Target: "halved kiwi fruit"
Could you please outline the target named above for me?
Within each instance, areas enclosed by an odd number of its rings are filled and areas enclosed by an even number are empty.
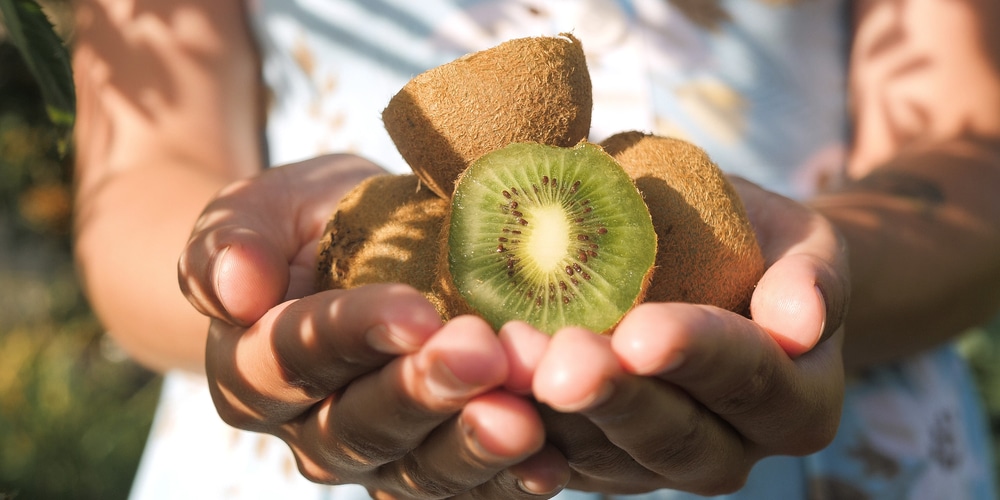
[[[484,155],[463,172],[454,191],[450,216],[443,238],[447,243],[448,262],[442,271],[446,288],[450,283],[466,303],[496,329],[509,320],[524,320],[550,335],[563,326],[577,325],[599,332],[609,332],[634,305],[642,301],[651,275],[657,244],[651,217],[636,186],[616,161],[598,146],[584,142],[568,149],[535,143],[514,143]],[[444,298],[456,298],[446,290]]]
[[[659,243],[656,260],[656,271],[645,300],[662,302],[673,301],[707,304],[746,314],[754,288],[764,272],[765,262],[741,199],[724,174],[704,150],[687,141],[632,131],[616,134],[601,143],[605,150],[619,162],[641,191],[654,221]]]
[[[488,152],[514,142],[533,142],[570,147],[587,137],[590,128],[592,105],[592,86],[581,43],[569,33],[560,36],[520,38],[463,57],[421,73],[408,82],[390,101],[382,114],[385,128],[405,161],[430,189],[443,198],[451,197],[455,181],[471,162]]]

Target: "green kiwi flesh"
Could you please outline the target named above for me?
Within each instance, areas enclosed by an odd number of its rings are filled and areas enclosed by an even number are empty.
[[[636,186],[619,164],[597,145],[583,142],[574,147],[558,147],[534,143],[514,143],[480,157],[461,175],[455,189],[447,231],[448,267],[453,284],[470,307],[497,329],[506,322],[520,319],[551,335],[561,327],[575,325],[603,333],[610,332],[623,316],[645,296],[655,258],[657,242],[650,214]]]

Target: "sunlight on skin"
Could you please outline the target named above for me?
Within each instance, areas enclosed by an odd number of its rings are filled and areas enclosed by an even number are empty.
[[[509,374],[504,386],[508,390],[518,394],[531,394],[532,382],[536,369],[542,358],[550,340],[549,336],[525,323],[520,321],[512,321],[502,326],[498,333],[499,339],[505,350],[509,364]]]

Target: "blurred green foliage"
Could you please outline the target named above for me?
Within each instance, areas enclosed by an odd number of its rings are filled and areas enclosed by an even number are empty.
[[[24,62],[32,74],[42,96],[49,119],[62,132],[61,149],[65,150],[75,118],[75,92],[69,55],[62,38],[56,31],[45,10],[36,0],[0,0],[0,14],[2,14],[8,40],[18,48],[25,55]]]
[[[992,322],[968,333],[959,344],[960,350],[969,361],[973,374],[976,379],[981,393],[993,439],[993,446],[995,461],[994,481],[1000,481],[1000,316],[996,316]]]
[[[113,499],[127,496],[150,425],[158,394],[159,379],[127,360],[106,336],[83,296],[75,276],[70,245],[71,156],[60,155],[58,145],[61,134],[49,121],[40,93],[17,50],[0,39],[0,499]]]

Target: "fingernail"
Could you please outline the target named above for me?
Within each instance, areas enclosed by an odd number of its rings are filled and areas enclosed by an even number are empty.
[[[817,338],[822,339],[826,329],[827,316],[826,303],[825,295],[819,285],[814,285],[814,288],[819,299],[823,307],[823,318],[820,325],[820,329]]]
[[[229,251],[231,247],[227,245],[221,249],[217,250],[211,259],[211,267],[213,274],[213,285],[215,289],[215,293],[223,310],[222,313],[228,316],[229,308],[227,304],[227,299],[228,291],[222,285],[222,276],[232,268],[232,261],[228,257]]]
[[[427,373],[426,383],[429,392],[436,397],[446,400],[461,399],[466,397],[476,389],[475,385],[469,384],[460,379],[445,363],[442,359],[436,359],[431,362],[432,364]]]
[[[365,334],[365,339],[367,343],[372,349],[385,354],[398,355],[411,353],[416,351],[419,347],[397,334],[385,324],[378,324],[368,330]]]
[[[566,404],[560,404],[549,401],[548,404],[558,411],[566,413],[574,413],[594,408],[606,402],[612,395],[614,391],[614,384],[609,381],[604,381],[599,388],[578,401]]]
[[[552,487],[542,482],[522,479],[523,478],[517,478],[517,485],[520,490],[531,495],[548,495],[560,490],[563,486],[559,485]]]
[[[459,418],[459,424],[466,441],[466,446],[479,458],[486,462],[495,463],[504,460],[485,448],[477,437],[475,430],[466,420],[463,413]]]

